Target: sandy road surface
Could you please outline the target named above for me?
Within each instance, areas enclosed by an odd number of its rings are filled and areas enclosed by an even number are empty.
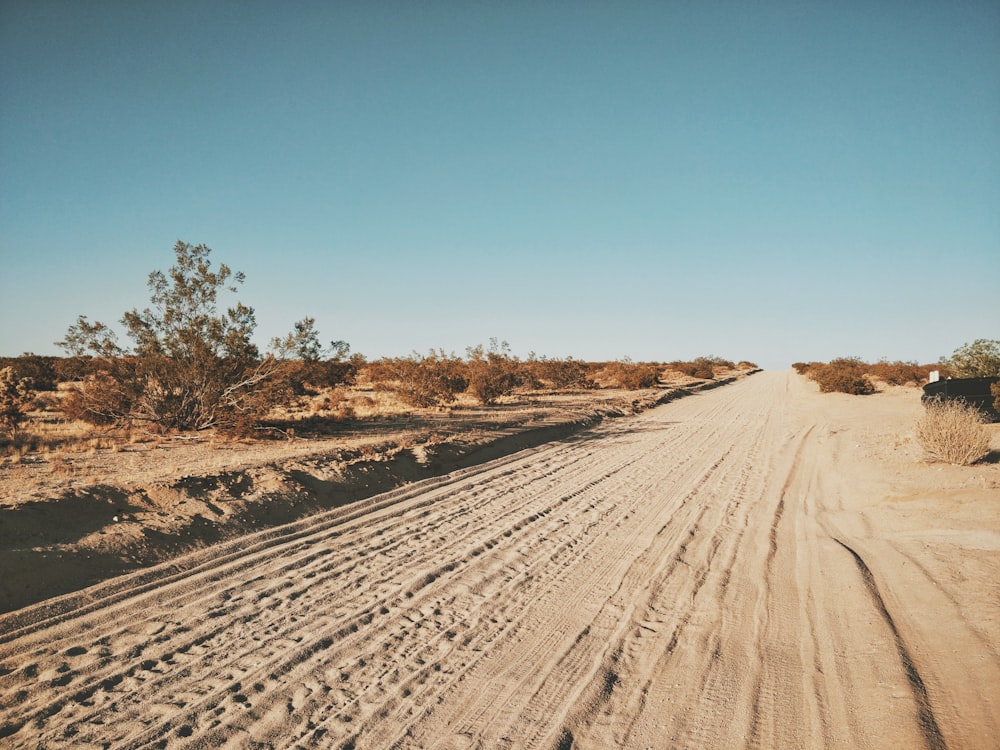
[[[171,567],[94,587],[62,608],[43,604],[0,619],[0,745],[7,747],[661,748],[1000,747],[996,516],[978,517],[934,547],[941,520],[916,528],[907,514],[878,506],[864,493],[884,491],[835,417],[837,401],[824,401],[790,373],[762,373],[744,381],[601,426],[580,436],[203,552],[180,573]],[[964,578],[953,578],[959,555]]]

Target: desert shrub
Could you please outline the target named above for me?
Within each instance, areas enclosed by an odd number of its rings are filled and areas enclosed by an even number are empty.
[[[710,360],[706,358],[697,358],[693,363],[694,367],[692,372],[690,373],[693,377],[705,380],[709,380],[714,379],[714,363]]]
[[[744,360],[736,363],[736,369],[743,371],[755,371],[761,369],[756,363]]]
[[[347,358],[337,357],[332,357],[316,364],[314,372],[310,374],[312,384],[319,388],[329,388],[355,384],[359,373],[365,363],[365,356],[359,353],[354,353]]]
[[[293,332],[287,335],[285,339],[276,339],[271,343],[274,350],[287,352],[291,356],[283,360],[277,368],[275,377],[283,380],[286,387],[296,396],[317,395],[319,390],[345,384],[353,378],[359,362],[357,357],[346,359],[351,347],[345,341],[332,341],[328,347],[321,346],[313,317],[307,317],[295,323]]]
[[[876,390],[872,380],[874,378],[891,385],[920,385],[928,381],[930,372],[935,369],[941,369],[941,365],[920,365],[915,362],[881,360],[873,364],[869,364],[856,357],[846,357],[833,360],[829,363],[815,362],[796,362],[792,366],[797,372],[815,380],[824,392],[841,392],[862,395],[872,393]]]
[[[942,358],[941,364],[947,367],[952,377],[963,378],[989,377],[1000,376],[1000,340],[977,339],[970,344],[968,343],[956,349],[950,358]]]
[[[36,393],[31,405],[32,409],[43,412],[62,412],[62,401],[57,393],[53,391],[45,391]]]
[[[702,358],[707,360],[713,364],[713,366],[723,369],[727,369],[731,370],[736,368],[736,364],[732,361],[721,357],[712,356]]]
[[[99,362],[93,356],[81,355],[57,358],[54,364],[55,375],[57,382],[77,382],[82,380],[88,375],[94,374],[98,370]]]
[[[458,394],[464,392],[468,386],[467,372],[464,362],[454,355],[431,351],[426,357],[415,353],[408,358],[384,358],[365,365],[366,376],[378,391],[393,391],[401,401],[411,406],[426,408],[453,402]]]
[[[34,395],[30,379],[25,377],[19,377],[12,367],[5,367],[0,370],[0,432],[4,433],[11,440],[26,419],[25,411],[32,402]]]
[[[994,409],[998,412],[1000,412],[1000,382],[996,382],[991,384],[991,394],[994,398],[993,405]]]
[[[36,391],[51,391],[56,389],[58,380],[56,368],[57,357],[37,355],[32,353],[25,353],[18,357],[6,357],[0,358],[0,368],[10,367],[17,378],[28,380],[32,389]]]
[[[526,368],[534,384],[543,384],[553,389],[559,390],[576,389],[592,389],[597,387],[595,383],[590,376],[588,364],[571,358],[563,359],[533,358],[528,359]]]
[[[666,363],[666,368],[672,371],[685,375],[691,376],[694,371],[694,367],[693,362],[677,360]]]
[[[606,368],[604,374],[605,381],[612,387],[630,390],[638,390],[656,387],[658,383],[661,369],[658,365],[647,363],[636,363],[627,358],[609,364]]]
[[[867,372],[871,375],[890,385],[919,385],[928,380],[930,371],[937,368],[930,365],[920,365],[915,362],[905,362],[901,361],[889,362],[884,359],[867,367]]]
[[[487,350],[481,345],[467,348],[468,390],[483,406],[495,403],[498,399],[513,392],[518,386],[530,379],[530,375],[517,358],[510,355],[510,348],[507,342],[498,343],[493,337]]]
[[[129,364],[123,360],[108,360],[106,370],[87,375],[80,380],[73,383],[62,402],[62,412],[67,419],[83,421],[95,425],[105,426],[128,421],[127,417],[142,394],[140,386],[141,382],[135,374],[126,374]]]
[[[988,455],[990,448],[989,432],[985,426],[983,416],[979,410],[960,400],[932,400],[926,403],[925,413],[916,422],[916,439],[933,460],[962,465],[968,465],[976,462]]]
[[[867,374],[868,365],[859,358],[851,357],[833,359],[830,363],[816,365],[809,368],[807,375],[817,382],[822,392],[838,392],[856,395],[867,395],[875,392],[875,388]]]
[[[143,423],[167,430],[199,430],[215,428],[242,435],[254,429],[271,408],[290,398],[290,369],[286,361],[310,348],[316,341],[311,319],[304,320],[283,340],[274,339],[271,352],[262,356],[251,338],[257,324],[253,309],[238,302],[223,313],[217,311],[219,292],[234,292],[245,276],[223,264],[213,271],[208,246],[178,242],[174,248],[176,263],[168,272],[153,271],[148,278],[152,308],[127,311],[121,321],[134,345],[121,347],[114,332],[102,322],[91,323],[82,315],[68,331],[60,347],[87,364],[68,405],[70,411],[93,423]]]
[[[675,361],[668,364],[671,369],[694,378],[706,380],[714,379],[716,367],[729,369],[733,369],[735,366],[733,362],[718,357],[710,356],[699,357],[692,361]]]

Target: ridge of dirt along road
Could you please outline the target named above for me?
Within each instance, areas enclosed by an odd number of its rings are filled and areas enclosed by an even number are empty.
[[[196,565],[162,566],[159,579],[136,575],[93,587],[69,612],[35,607],[0,620],[0,745],[13,748],[55,747],[622,748],[998,747],[998,633],[971,623],[963,603],[934,588],[932,567],[924,566],[925,586],[891,568],[908,548],[886,546],[855,509],[858,484],[842,464],[843,448],[805,383],[791,373],[767,373],[599,426],[582,434],[202,552]],[[931,628],[906,606],[931,600],[946,620]]]

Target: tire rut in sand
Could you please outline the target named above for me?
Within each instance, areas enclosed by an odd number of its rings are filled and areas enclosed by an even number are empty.
[[[856,551],[839,539],[835,539],[852,557],[857,566],[875,608],[886,624],[892,635],[895,646],[914,697],[919,713],[918,719],[929,750],[946,750],[947,746],[935,717],[925,684],[893,619],[885,605],[871,570]]]
[[[739,558],[752,515],[758,512],[762,499],[760,464],[767,461],[767,424],[743,424],[737,419],[731,433],[714,435],[721,457],[711,465],[711,479],[696,487],[692,501],[699,511],[689,525],[672,524],[673,533],[664,537],[662,548],[654,549],[648,568],[653,571],[646,588],[638,587],[638,605],[619,649],[625,658],[615,658],[605,666],[605,674],[614,673],[621,688],[612,690],[609,699],[605,684],[596,680],[589,697],[565,729],[583,746],[654,746],[668,740],[672,746],[714,746],[719,740],[718,725],[732,719],[717,711],[724,704],[726,677],[721,670],[725,606],[731,583],[740,581]],[[701,715],[697,721],[686,721],[675,700],[680,693],[700,696],[697,703],[712,710],[713,720]],[[697,664],[684,667],[683,688],[678,679],[679,664],[696,656]],[[696,633],[687,633],[693,620]]]
[[[207,593],[192,597],[191,592],[201,587],[185,585],[180,597],[169,599],[169,604],[175,607],[182,605],[199,609],[211,623],[213,615],[225,613],[229,622],[255,623],[256,627],[271,641],[281,645],[283,638],[293,644],[297,639],[288,637],[290,632],[300,631],[304,628],[303,617],[291,616],[292,624],[283,631],[277,631],[268,625],[267,613],[278,611],[279,621],[287,620],[281,612],[268,606],[270,600],[290,602],[298,599],[300,594],[317,584],[309,583],[287,595],[294,584],[288,581],[269,583],[264,590],[258,590],[257,595],[249,598],[242,594],[235,598],[229,590],[211,590]],[[228,662],[213,656],[211,661],[202,660],[200,672],[235,671],[234,662],[250,654],[256,662],[261,660],[260,647],[256,646],[234,655],[224,642],[212,643],[213,639],[234,629],[230,627],[213,629],[199,634],[196,638],[172,644],[170,658],[149,661],[162,662],[171,666],[182,655],[194,654],[197,650],[213,654],[229,654]],[[503,518],[515,514],[523,503],[514,505],[509,514],[498,513],[499,507],[496,498],[483,501],[493,516],[492,521],[495,535],[482,540],[481,529],[476,531],[479,538],[477,544],[467,556],[473,558],[487,550],[501,547],[518,532],[547,515],[558,504],[567,502],[587,489],[586,486],[568,496],[564,493],[554,500],[555,505],[539,509],[535,512],[516,516],[504,527]],[[417,575],[415,580],[398,585],[397,597],[400,602],[413,598],[419,591],[445,574],[455,570],[460,566],[456,562],[436,565],[431,572]],[[135,669],[131,668],[125,672],[109,677],[94,673],[90,674],[91,683],[96,686],[81,691],[77,694],[82,703],[93,703],[92,697],[104,687],[116,688],[126,679],[135,676]],[[241,587],[274,581],[291,568],[310,569],[301,565],[321,557],[312,552],[290,563],[286,559],[283,567],[273,570],[269,576],[257,575],[248,582],[242,582]],[[402,528],[402,536],[407,540],[414,540],[421,545],[416,548],[433,556],[437,554],[434,547],[422,542],[421,538],[440,531],[427,521],[426,512],[421,516],[424,523],[420,533],[415,533],[413,528]],[[184,705],[188,713],[211,713],[216,707],[212,702],[225,695],[227,688],[220,685],[208,696],[200,695],[198,702]],[[65,699],[59,698],[52,702],[39,708],[34,717],[43,721],[45,717],[58,713],[65,707]],[[304,653],[308,658],[330,646],[325,636],[321,637],[305,647],[293,649],[298,653]],[[469,508],[451,506],[441,516],[447,521],[452,522],[463,517]],[[134,691],[136,705],[149,705],[142,698],[142,692],[160,692],[160,685],[150,681],[147,691]],[[342,577],[354,569],[341,566],[341,571],[331,570],[331,566],[325,565],[320,570],[327,577]],[[140,745],[144,738],[168,729],[176,722],[164,722],[158,730],[147,731],[137,738]],[[171,680],[190,678],[193,672],[189,667],[178,671],[174,669]],[[363,614],[360,622],[346,625],[348,633],[360,629],[360,625],[368,626],[367,616]],[[142,655],[141,651],[133,653],[119,643],[118,652],[136,658]],[[329,622],[324,624],[329,628],[339,626],[338,635],[344,636],[345,623]],[[126,713],[120,699],[113,706],[118,713]],[[409,553],[409,565],[421,565],[420,561]],[[185,723],[188,737],[194,734],[191,723]],[[175,636],[188,630],[187,626],[178,626]],[[462,535],[448,534],[452,543],[457,538],[461,541]],[[339,596],[348,595],[350,586],[340,590]],[[307,578],[315,578],[315,570],[303,574]],[[605,473],[607,477],[613,476],[615,468],[611,467]],[[248,605],[242,608],[238,604],[240,600],[249,601]],[[217,583],[225,576],[215,575],[212,580]],[[374,530],[374,538],[381,536],[382,529]],[[596,486],[601,480],[590,481],[589,486]],[[350,549],[351,543],[342,544],[343,549]],[[221,599],[215,606],[210,605],[216,598]],[[252,676],[247,672],[242,672],[243,677]],[[124,632],[118,631],[119,641]],[[167,635],[158,640],[168,640]],[[380,609],[386,609],[384,602]]]

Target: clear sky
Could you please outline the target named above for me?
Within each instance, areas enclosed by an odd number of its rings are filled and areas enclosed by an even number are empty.
[[[79,313],[111,324],[148,301],[147,275],[171,265],[176,240],[209,245],[215,258],[248,275],[239,298],[256,309],[261,343],[311,314],[324,340],[343,339],[369,358],[442,348],[459,353],[492,337],[509,340],[514,353],[598,359],[666,360],[712,354],[782,369],[797,360],[827,360],[840,355],[931,361],[976,338],[1000,338],[1000,4],[995,2],[837,2],[432,2],[187,2],[0,0],[0,354],[50,353]]]

